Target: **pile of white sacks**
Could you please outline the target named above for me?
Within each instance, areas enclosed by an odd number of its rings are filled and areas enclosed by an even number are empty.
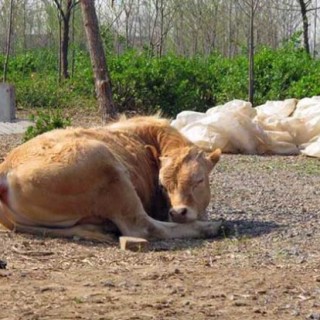
[[[249,102],[238,100],[234,100],[223,105],[211,108],[205,113],[190,111],[184,111],[178,114],[172,125],[182,132],[186,137],[199,146],[209,151],[220,147],[224,153],[270,154],[288,155],[302,153],[309,156],[320,157],[320,96],[316,96],[311,98],[306,98],[299,100],[293,99],[289,99],[282,101],[269,101],[263,105],[253,108]]]

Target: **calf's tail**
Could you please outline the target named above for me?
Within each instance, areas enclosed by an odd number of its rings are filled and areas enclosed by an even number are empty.
[[[7,182],[6,177],[0,175],[0,224],[1,224],[8,229],[13,230],[15,229],[15,225],[11,219],[10,218],[10,213],[11,211],[8,205],[8,190],[9,190]]]

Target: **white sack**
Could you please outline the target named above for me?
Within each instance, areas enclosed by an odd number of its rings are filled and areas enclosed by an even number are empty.
[[[309,156],[316,157],[320,158],[320,138],[319,136],[316,140],[310,143],[302,150],[301,149],[301,153],[306,155]]]
[[[171,124],[182,132],[186,137],[199,146],[207,150],[212,150],[219,147],[223,152],[234,153],[261,154],[280,154],[284,155],[302,153],[307,155],[320,157],[320,97],[314,97],[312,98],[306,98],[299,101],[295,99],[289,99],[282,101],[269,101],[262,105],[253,109],[250,103],[242,100],[234,100],[222,105],[208,109],[206,113],[187,111],[181,112]]]
[[[310,119],[312,118],[320,115],[320,96],[315,96],[311,98],[304,98],[299,101],[296,107],[296,109],[293,115],[293,117],[297,118],[301,118]]]
[[[225,152],[254,154],[258,152],[258,146],[261,144],[266,144],[270,143],[268,137],[258,125],[251,120],[256,115],[250,103],[239,100],[234,100],[216,109],[214,107],[206,113],[205,117],[199,116],[199,114],[187,114],[182,113],[177,116],[177,120],[171,124],[179,129],[191,141],[205,149],[212,150],[216,148],[220,148]],[[181,128],[181,123],[190,123]]]
[[[271,117],[281,118],[285,118],[291,116],[294,111],[296,107],[298,100],[296,99],[287,99],[283,101],[268,101],[263,105],[258,106],[255,108],[257,113],[257,118],[259,119],[263,119]]]
[[[176,119],[171,122],[171,125],[175,127],[175,128],[179,130],[191,123],[200,119],[205,118],[205,114],[200,112],[190,111],[183,111],[177,115]]]
[[[227,112],[240,113],[250,118],[252,118],[256,115],[256,111],[252,106],[250,102],[245,101],[236,99],[229,102],[224,105],[217,106],[209,109],[206,112],[207,116],[213,114],[217,112]]]
[[[299,153],[299,149],[297,145],[292,142],[292,137],[289,132],[281,131],[265,131],[265,135],[266,133],[271,141],[269,145],[265,146],[261,145],[259,154],[263,154],[265,153],[269,154],[290,155],[294,155]]]

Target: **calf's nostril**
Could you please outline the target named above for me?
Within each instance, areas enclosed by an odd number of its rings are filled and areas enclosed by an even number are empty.
[[[180,215],[185,216],[187,214],[187,210],[188,209],[184,208],[180,210]]]
[[[169,212],[169,214],[172,218],[175,214],[175,210],[174,209],[170,209]]]
[[[187,211],[188,211],[186,207],[182,207],[184,208],[173,208],[169,210],[170,217],[171,216],[183,216],[187,215]]]
[[[179,219],[179,217],[185,217],[187,215],[188,211],[186,207],[182,207],[184,208],[173,208],[169,210],[169,214],[172,219]]]

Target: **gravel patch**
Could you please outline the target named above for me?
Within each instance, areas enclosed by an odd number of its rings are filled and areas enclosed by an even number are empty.
[[[294,233],[294,228],[305,227],[310,227],[312,231],[317,232],[311,228],[319,219],[320,214],[319,201],[320,189],[318,188],[320,181],[320,163],[318,159],[313,159],[300,156],[289,156],[285,157],[273,156],[268,157],[237,155],[223,155],[221,161],[217,166],[213,176],[212,187],[215,199],[213,210],[227,220],[236,220],[246,222],[255,221],[266,224],[270,223],[270,228],[276,225],[289,226]],[[259,235],[259,229],[253,228],[247,231],[249,235]],[[238,231],[242,234],[247,232],[241,226]]]
[[[0,291],[3,297],[0,301],[0,318],[9,319],[197,319],[306,319],[318,319],[320,312],[320,199],[320,160],[301,156],[285,156],[223,155],[211,175],[212,201],[209,207],[209,218],[216,219],[223,218],[226,222],[226,231],[220,238],[212,240],[177,240],[152,243],[149,253],[137,253],[122,251],[115,247],[83,241],[70,241],[63,239],[53,239],[5,232],[0,230],[0,259],[6,263],[6,269],[0,270]],[[22,135],[0,136],[0,161],[4,155],[22,141]],[[70,112],[74,125],[89,125],[100,124],[97,114]]]

